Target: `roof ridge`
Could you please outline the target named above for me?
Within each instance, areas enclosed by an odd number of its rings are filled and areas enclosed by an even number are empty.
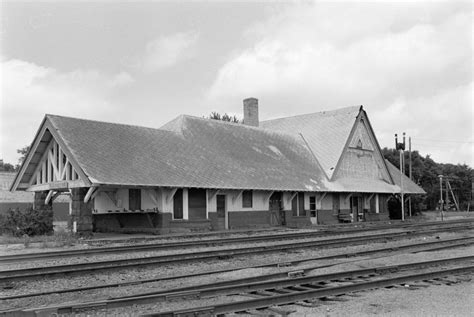
[[[341,112],[345,110],[351,109],[351,108],[355,110],[356,109],[360,110],[362,106],[358,105],[356,106],[349,106],[341,108],[339,108],[331,110],[327,110],[315,112],[308,113],[295,115],[293,116],[289,116],[271,119],[260,121],[261,122],[266,122],[279,120],[302,117],[310,115],[323,114],[328,113],[328,114],[332,113]]]
[[[193,119],[198,119],[201,121],[211,122],[212,124],[216,123],[217,124],[225,124],[234,126],[238,127],[242,127],[245,129],[254,130],[267,133],[271,133],[277,135],[288,137],[295,139],[299,139],[300,137],[299,133],[297,132],[293,133],[289,133],[281,131],[270,129],[260,126],[256,127],[254,126],[246,125],[243,123],[238,123],[225,121],[221,120],[217,120],[205,118],[193,116],[191,115],[184,114],[179,116],[186,117]]]
[[[161,128],[143,126],[141,125],[122,123],[113,122],[101,120],[88,119],[75,117],[66,116],[51,114],[45,114],[45,117],[52,117],[70,119],[82,121],[86,121],[100,123],[115,125],[121,126],[136,127],[134,128],[148,129],[155,130],[168,131],[159,129]],[[175,119],[171,120],[172,121]]]
[[[179,115],[183,117],[188,117],[194,119],[198,119],[204,121],[222,124],[228,124],[236,126],[242,126],[254,128],[259,128],[257,127],[250,126],[248,125],[243,124],[245,123],[240,123],[227,121],[215,119],[208,118],[195,116],[186,114]]]

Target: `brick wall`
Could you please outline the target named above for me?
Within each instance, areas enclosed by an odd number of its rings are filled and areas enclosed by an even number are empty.
[[[338,217],[337,214],[334,214],[333,210],[318,210],[317,213],[318,224],[335,224],[339,223]]]
[[[74,188],[70,191],[72,192],[71,198],[72,204],[72,211],[71,220],[72,222],[76,221],[77,228],[76,228],[78,232],[89,232],[93,230],[93,218],[92,214],[93,206],[93,202],[91,199],[88,203],[84,203],[84,198],[89,188]]]
[[[229,228],[232,229],[238,228],[261,227],[266,227],[270,226],[270,213],[267,209],[262,211],[246,211],[230,212],[228,213],[229,221]]]

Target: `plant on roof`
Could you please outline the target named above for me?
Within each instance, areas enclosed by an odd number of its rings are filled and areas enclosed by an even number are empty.
[[[216,112],[212,112],[207,118],[209,119],[218,120],[229,122],[238,123],[242,123],[242,119],[241,121],[236,115],[230,115],[226,113],[225,112],[222,116],[220,113]]]

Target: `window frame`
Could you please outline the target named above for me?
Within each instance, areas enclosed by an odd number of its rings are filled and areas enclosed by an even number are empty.
[[[244,190],[242,193],[242,208],[253,208],[253,190]],[[246,197],[246,195],[250,195],[250,197]]]
[[[310,216],[312,217],[316,217],[316,212],[317,208],[316,203],[316,196],[309,196],[309,206]],[[314,200],[313,202],[311,201]]]

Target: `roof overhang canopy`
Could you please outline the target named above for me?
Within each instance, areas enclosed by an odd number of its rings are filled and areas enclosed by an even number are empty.
[[[33,191],[54,190],[65,190],[76,187],[86,187],[92,185],[88,177],[87,177],[62,139],[46,115],[40,126],[19,171],[11,185],[10,191],[21,190]]]

